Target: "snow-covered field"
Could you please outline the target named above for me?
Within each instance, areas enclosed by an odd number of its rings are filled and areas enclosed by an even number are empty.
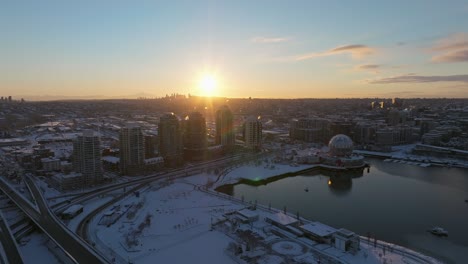
[[[27,238],[19,248],[21,254],[23,258],[24,263],[46,263],[50,264],[61,263],[54,254],[49,247],[58,252],[59,250],[58,248],[54,248],[54,244],[53,246],[52,243],[45,235],[35,232],[30,235]],[[49,242],[49,246],[47,245]]]
[[[294,172],[306,169],[311,167],[314,165],[300,165],[290,166],[292,165],[274,163],[269,161],[259,160],[261,161],[254,161],[239,167],[233,169],[229,171],[224,175],[216,182],[215,187],[218,187],[227,184],[232,184],[236,183],[241,179],[246,179],[256,181],[262,180],[279,175],[291,172]]]
[[[157,181],[144,188],[139,194],[127,197],[108,208],[92,220],[88,227],[89,235],[94,247],[116,263],[285,263],[291,262],[308,263],[318,263],[319,259],[332,259],[349,263],[417,263],[415,259],[425,256],[412,251],[386,243],[386,249],[361,243],[361,250],[355,255],[343,252],[327,244],[320,244],[304,237],[298,238],[293,234],[283,230],[277,230],[263,219],[277,212],[259,205],[254,212],[259,215],[259,219],[250,224],[243,224],[231,218],[231,213],[253,205],[237,200],[232,197],[214,192],[213,188],[226,184],[233,184],[241,179],[262,180],[286,173],[300,171],[311,167],[314,165],[290,165],[274,163],[268,157],[227,169],[219,173],[205,173],[183,178]],[[34,233],[28,237],[21,249],[27,263],[33,263],[39,255],[42,263],[58,263],[57,259],[46,245],[48,240],[43,236]],[[111,199],[116,194],[111,194],[104,197],[92,199],[84,204],[84,212],[68,222],[69,229],[74,230],[85,215]],[[114,213],[121,216],[113,223],[102,225],[101,218]],[[46,197],[57,196],[58,192],[41,183],[41,189],[46,192]],[[246,239],[252,239],[252,235],[257,240],[247,252]],[[13,220],[17,216],[17,212],[7,211],[7,218]],[[391,252],[390,248],[397,248],[406,253]],[[235,249],[241,247],[244,253],[238,254]]]
[[[215,231],[210,231],[212,218],[219,217],[224,211],[241,209],[241,206],[224,199],[211,196],[197,190],[194,185],[188,182],[176,182],[168,186],[160,188],[156,185],[143,194],[145,202],[134,218],[130,219],[125,215],[114,224],[108,227],[96,225],[101,216],[93,220],[90,233],[95,233],[98,246],[106,247],[115,251],[115,260],[130,260],[136,263],[189,263],[194,261],[198,263],[233,263],[230,257],[223,253],[230,239],[223,234]],[[120,202],[121,205],[140,202],[140,198],[133,196]],[[145,227],[138,233],[138,228],[149,217],[150,221],[149,225]],[[190,181],[206,181],[203,174],[195,177]]]
[[[97,225],[104,212],[100,214],[89,224],[91,238],[96,244],[96,248],[118,263],[129,262],[140,263],[280,263],[291,261],[306,263],[317,263],[317,259],[333,259],[350,263],[418,263],[403,254],[361,244],[361,250],[355,255],[343,252],[329,245],[317,243],[305,238],[297,238],[292,233],[277,237],[273,227],[264,220],[266,216],[277,212],[259,207],[254,212],[261,217],[251,225],[232,222],[229,213],[251,206],[251,204],[243,203],[228,196],[220,195],[212,191],[206,191],[204,186],[216,180],[219,176],[211,174],[201,174],[186,178],[155,183],[138,197],[132,196],[119,202],[121,208],[141,203],[140,207],[134,216],[124,215],[114,224],[107,226]],[[229,176],[229,181],[236,181],[246,173],[253,173],[250,177],[268,177],[303,168],[275,164],[275,168],[260,166],[249,166],[237,168],[224,176]],[[258,238],[258,243],[246,254],[245,238],[253,235]],[[241,244],[245,252],[237,257],[231,248],[237,248]]]

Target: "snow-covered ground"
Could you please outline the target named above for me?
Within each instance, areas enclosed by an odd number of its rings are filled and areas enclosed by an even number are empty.
[[[72,219],[67,221],[66,223],[69,229],[75,232],[79,224],[86,216],[87,215],[102,205],[109,201],[114,197],[110,195],[108,195],[104,197],[97,197],[91,200],[86,202],[83,206],[83,212],[79,214],[75,217]]]
[[[349,263],[419,263],[405,255],[423,256],[409,250],[405,254],[392,252],[388,249],[377,248],[361,243],[361,250],[355,255],[343,252],[329,245],[317,243],[305,238],[298,238],[291,233],[276,237],[274,227],[264,221],[265,216],[277,213],[259,205],[255,212],[261,217],[252,224],[243,224],[233,225],[227,214],[253,205],[248,203],[244,203],[229,196],[205,189],[205,185],[213,182],[219,176],[211,174],[200,174],[191,177],[168,181],[156,182],[138,197],[132,196],[120,201],[121,208],[137,204],[141,202],[141,206],[134,215],[125,214],[111,226],[97,225],[104,214],[102,211],[89,225],[91,240],[95,241],[96,248],[118,263],[128,262],[141,263],[242,263],[254,263],[279,263],[291,261],[300,261],[304,263],[316,263],[320,259],[332,259]],[[247,174],[251,177],[260,177],[265,178],[303,168],[275,164],[275,168],[256,165],[237,168],[225,175],[229,182],[235,181]],[[247,253],[245,246],[245,237],[254,234],[258,239],[258,244]],[[234,245],[243,245],[244,253],[237,256],[229,249]],[[434,260],[430,259],[434,263],[438,263]]]
[[[231,240],[223,234],[215,231],[210,231],[211,219],[226,211],[239,209],[243,206],[204,193],[195,189],[195,185],[182,181],[163,187],[156,185],[150,188],[147,192],[143,193],[145,202],[133,218],[124,215],[114,224],[108,227],[97,225],[103,214],[98,215],[92,222],[90,226],[90,234],[95,234],[96,244],[99,249],[105,248],[115,250],[115,255],[109,256],[117,260],[130,260],[136,263],[189,263],[195,261],[199,263],[234,263],[231,258],[223,253],[228,244]],[[134,239],[133,235],[140,224],[144,223],[149,216],[151,224],[142,229],[141,233]],[[122,205],[140,202],[140,198],[133,196],[118,202]],[[204,175],[199,175],[189,181],[205,181]],[[127,244],[128,240],[135,243],[131,246]]]
[[[63,262],[59,261],[52,250],[59,251],[60,249],[54,247],[52,243],[44,234],[40,234],[35,232],[22,241],[22,245],[20,245],[19,249],[25,263],[46,263],[50,264],[61,263]]]
[[[315,165],[291,165],[275,163],[270,161],[270,158],[265,160],[253,161],[238,167],[234,168],[230,168],[225,174],[220,176],[218,181],[216,182],[215,187],[217,187],[228,184],[233,184],[237,183],[241,179],[246,179],[254,181],[258,181],[263,180],[279,175],[291,172],[294,172],[302,170],[313,167]]]
[[[382,156],[396,161],[401,161],[415,162],[412,165],[431,164],[452,164],[452,165],[464,168],[468,168],[468,161],[459,159],[447,158],[427,156],[416,155],[411,152],[416,145],[417,144],[410,144],[397,146],[392,147],[392,152],[382,152],[362,150],[354,150],[354,152],[359,154],[366,155],[366,154]]]
[[[253,225],[241,224],[236,227],[226,220],[226,213],[237,211],[252,205],[212,191],[216,187],[237,182],[241,179],[262,180],[286,173],[300,171],[311,167],[314,165],[291,165],[275,163],[268,157],[236,166],[216,174],[205,173],[179,179],[163,180],[151,184],[137,196],[131,195],[116,203],[121,207],[109,207],[90,222],[88,234],[98,250],[117,263],[187,263],[191,262],[202,263],[244,263],[246,262],[229,250],[229,246],[243,244],[242,235],[250,230],[260,237],[261,244],[242,256],[246,259],[254,260],[258,263],[274,263],[291,262],[316,263],[322,257],[352,263],[417,263],[411,257],[419,258],[424,256],[389,243],[388,248],[399,248],[403,253],[393,252],[361,243],[361,250],[355,255],[343,252],[329,245],[320,244],[305,238],[297,238],[293,234],[273,235],[271,226],[263,219],[273,211],[259,205],[256,211],[260,217]],[[34,233],[26,239],[21,249],[28,257],[38,255],[47,263],[57,263],[58,261],[46,246],[47,239]],[[74,230],[85,215],[111,199],[114,195],[110,194],[104,197],[92,199],[84,204],[84,212],[68,222],[69,229]],[[98,225],[103,215],[118,211],[122,215],[115,223],[107,225]],[[47,198],[60,194],[42,182],[41,186]],[[7,213],[8,219],[14,219],[17,212]],[[27,263],[33,263],[28,258]]]

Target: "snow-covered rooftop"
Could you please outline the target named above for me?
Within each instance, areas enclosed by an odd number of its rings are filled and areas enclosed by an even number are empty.
[[[251,219],[249,218],[254,218],[258,216],[258,213],[259,212],[248,209],[244,209],[237,212],[237,213],[245,217]]]
[[[120,159],[118,157],[110,156],[103,156],[102,159],[103,160],[110,163],[118,163]]]
[[[320,237],[325,237],[337,232],[337,229],[334,228],[327,225],[323,224],[319,222],[311,222],[311,223],[304,225],[303,224],[300,228],[307,232]]]
[[[293,224],[297,222],[298,222],[298,220],[292,217],[281,212],[278,212],[278,213],[267,215],[266,218],[274,222],[284,226]]]

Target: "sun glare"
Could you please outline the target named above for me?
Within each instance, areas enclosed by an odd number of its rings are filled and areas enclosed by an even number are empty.
[[[214,76],[210,75],[207,74],[202,77],[199,84],[200,89],[203,96],[212,96],[215,94],[217,86],[217,81]]]

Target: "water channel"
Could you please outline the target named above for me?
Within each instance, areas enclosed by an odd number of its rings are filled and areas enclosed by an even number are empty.
[[[414,165],[386,162],[376,159],[367,159],[371,167],[368,173],[366,168],[362,173],[340,174],[320,171],[286,178],[259,186],[240,184],[232,186],[224,191],[238,198],[244,197],[245,201],[254,201],[282,209],[286,206],[287,211],[294,213],[298,212],[302,217],[324,223],[337,228],[343,227],[365,236],[369,233],[378,239],[398,244],[428,254],[448,263],[468,263],[468,201],[468,169],[432,167],[425,168]],[[448,238],[437,237],[426,231],[433,226],[440,226],[449,231]]]

